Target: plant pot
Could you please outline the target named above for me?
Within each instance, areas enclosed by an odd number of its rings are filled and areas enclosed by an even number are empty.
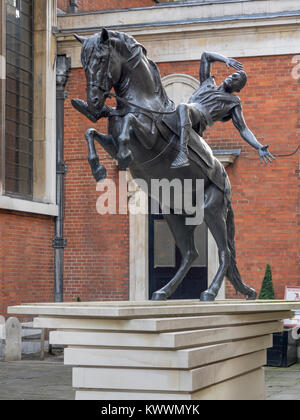
[[[267,366],[283,367],[287,367],[297,363],[297,342],[292,336],[292,328],[286,328],[282,333],[273,333],[273,346],[274,347],[267,349]]]

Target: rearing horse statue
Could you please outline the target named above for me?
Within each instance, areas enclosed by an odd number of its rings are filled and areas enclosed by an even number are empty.
[[[213,155],[207,143],[194,130],[190,130],[190,136],[188,146],[188,164],[177,168],[171,165],[176,160],[180,146],[180,129],[176,112],[162,85],[157,66],[147,56],[145,48],[132,37],[124,33],[105,30],[88,38],[76,37],[83,44],[81,58],[87,80],[87,103],[77,99],[72,100],[73,106],[94,122],[103,117],[108,117],[108,135],[101,134],[94,129],[89,129],[85,135],[88,144],[89,154],[88,159],[94,176],[97,182],[106,177],[106,170],[100,162],[95,149],[95,140],[108,152],[111,157],[118,160],[120,169],[128,167],[133,177],[145,180],[149,186],[152,179],[204,180],[204,219],[217,244],[219,252],[219,268],[209,288],[201,294],[201,301],[214,301],[226,275],[236,290],[251,299],[256,299],[256,291],[242,282],[236,263],[234,236],[234,218],[231,202],[231,188],[229,179],[223,166]],[[172,210],[164,215],[182,256],[181,265],[173,278],[161,289],[153,293],[152,300],[165,300],[170,297],[181,283],[198,255],[194,241],[194,233],[196,225],[185,224],[186,214],[177,214]],[[104,104],[113,87],[117,103],[116,109],[109,108]],[[262,155],[267,154],[266,146],[259,151]]]

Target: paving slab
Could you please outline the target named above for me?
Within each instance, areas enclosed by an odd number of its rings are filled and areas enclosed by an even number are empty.
[[[72,369],[68,366],[64,366],[62,357],[47,357],[45,361],[41,361],[36,358],[29,358],[21,361],[13,362],[0,362],[0,400],[74,400],[75,394],[72,388]]]
[[[300,362],[287,368],[265,367],[266,398],[268,400],[300,400]]]
[[[45,361],[40,361],[38,356],[28,356],[21,361],[11,362],[0,362],[0,400],[75,400],[75,393],[72,388],[72,367],[63,365],[63,355],[58,356],[47,356]],[[300,362],[287,368],[265,367],[266,400],[300,400]]]

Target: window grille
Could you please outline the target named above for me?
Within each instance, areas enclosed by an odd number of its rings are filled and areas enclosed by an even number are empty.
[[[6,101],[5,116],[6,120],[5,127],[5,190],[6,194],[23,198],[32,199],[33,189],[33,0],[6,0]]]

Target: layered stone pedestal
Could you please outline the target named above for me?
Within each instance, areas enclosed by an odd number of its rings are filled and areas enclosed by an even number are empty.
[[[272,346],[272,333],[282,331],[284,319],[293,317],[291,310],[300,306],[300,302],[258,301],[232,301],[200,302],[195,300],[173,301],[162,302],[114,302],[35,304],[12,307],[8,308],[8,313],[39,316],[34,319],[34,327],[56,329],[50,333],[50,344],[65,345],[64,364],[73,366],[73,386],[76,390],[76,400],[150,400],[253,399],[264,399],[265,391],[263,366],[266,362],[266,349]]]

